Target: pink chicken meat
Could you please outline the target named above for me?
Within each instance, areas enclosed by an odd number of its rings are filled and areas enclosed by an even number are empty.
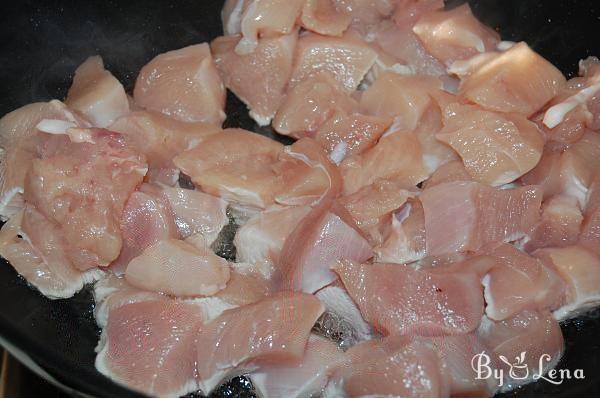
[[[527,44],[501,41],[498,27],[485,27],[468,4],[453,7],[441,0],[226,0],[222,10],[223,35],[201,44],[189,39],[185,47],[154,55],[140,70],[131,93],[106,67],[100,55],[87,58],[75,71],[66,99],[25,105],[0,118],[0,255],[33,287],[50,299],[70,298],[89,284],[95,300],[94,316],[101,330],[95,364],[100,373],[131,390],[153,397],[220,394],[223,384],[234,377],[253,385],[250,394],[263,397],[376,397],[457,398],[493,396],[537,380],[537,376],[519,371],[556,368],[566,346],[559,324],[600,305],[600,63],[593,55],[579,62],[579,74],[569,79]],[[484,380],[474,374],[473,362],[486,355],[497,376]],[[230,93],[247,107],[247,114],[225,114]]]

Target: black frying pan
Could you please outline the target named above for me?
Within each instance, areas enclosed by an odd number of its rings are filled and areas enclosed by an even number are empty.
[[[27,103],[65,97],[74,70],[88,55],[101,54],[108,68],[131,90],[138,70],[157,53],[212,39],[221,34],[220,11],[223,0],[181,0],[161,1],[147,0],[99,1],[73,0],[43,1],[22,0],[7,2],[0,12],[0,115]],[[76,390],[99,398],[140,397],[103,377],[94,368],[94,350],[99,334],[92,315],[93,301],[89,291],[83,291],[71,299],[52,301],[45,298],[28,286],[5,261],[0,262],[0,339],[26,354],[56,380]],[[577,71],[577,61],[589,55],[600,55],[600,3],[596,0],[472,0],[471,4],[476,14],[487,24],[497,28],[505,40],[524,40],[556,65],[570,77]],[[505,395],[519,397],[600,397],[600,310],[596,310],[562,325],[568,348],[558,368],[573,369],[582,368],[587,379],[566,381],[560,386],[539,382]],[[227,107],[227,125],[259,131],[240,102],[230,95]],[[263,129],[262,133],[273,136],[270,131]],[[452,5],[462,2],[451,0]]]

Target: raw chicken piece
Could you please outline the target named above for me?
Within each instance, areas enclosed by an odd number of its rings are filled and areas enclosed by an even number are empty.
[[[489,110],[503,112],[515,112],[530,116],[540,109],[561,90],[565,83],[565,79],[559,70],[528,47],[526,43],[521,42],[485,63],[476,71],[462,81],[459,93],[474,102]],[[537,71],[532,75],[531,70]]]
[[[0,219],[5,220],[24,207],[22,196],[26,174],[33,159],[38,158],[38,147],[51,136],[40,134],[36,127],[43,119],[59,120],[67,123],[69,127],[86,127],[90,124],[73,113],[60,101],[54,100],[46,103],[39,102],[27,105],[13,111],[3,116],[0,121]]]
[[[444,4],[443,0],[395,0],[396,6],[392,18],[398,27],[413,27],[416,22],[423,16],[428,14],[434,11],[444,9]]]
[[[220,299],[226,303],[236,306],[251,304],[259,301],[270,295],[271,291],[271,287],[269,282],[262,274],[258,266],[242,263],[230,263],[232,270],[230,274],[230,278],[225,288],[217,293],[214,297]]]
[[[579,75],[588,78],[597,78],[600,74],[600,60],[595,56],[590,56],[585,59],[581,59],[579,62]]]
[[[544,139],[541,132],[535,124],[518,114],[501,114],[483,110],[477,107],[469,105],[450,104],[444,110],[444,127],[441,132],[437,134],[436,138],[446,143],[459,153],[468,172],[475,180],[494,186],[499,186],[513,181],[532,169],[540,160],[544,144]]]
[[[265,278],[269,279],[274,271],[274,267],[279,261],[279,256],[284,245],[286,239],[311,209],[307,206],[295,206],[291,207],[271,207],[259,213],[253,217],[238,230],[235,235],[234,242],[236,249],[236,261],[245,262],[257,265],[263,272]]]
[[[75,268],[66,254],[66,243],[59,228],[48,220],[31,206],[26,204],[21,221],[17,216],[3,227],[3,234],[8,234],[4,237],[5,242],[0,249],[0,255],[6,259],[15,269],[22,276],[43,294],[51,299],[68,298],[83,288],[84,284],[91,283],[103,276],[103,272],[96,269],[81,271]]]
[[[543,190],[545,200],[561,192],[560,161],[561,151],[556,151],[546,146],[538,163],[533,169],[521,177],[520,182],[526,185],[539,185]]]
[[[327,383],[330,374],[337,365],[343,361],[344,357],[343,351],[338,348],[336,344],[329,340],[312,334],[308,340],[302,361],[296,364],[285,366],[277,364],[270,366],[263,366],[259,371],[249,374],[253,383],[263,398],[276,398],[280,397],[293,398],[299,398],[311,396],[320,393]]]
[[[355,90],[374,63],[377,55],[368,44],[350,34],[342,37],[334,37],[324,36],[312,33],[308,33],[299,38],[295,58],[295,65],[289,87],[293,87],[309,77],[318,74],[329,74],[348,92]]]
[[[455,60],[468,58],[474,55],[495,49],[500,40],[498,33],[485,26],[473,15],[469,4],[465,4],[448,11],[433,11],[422,16],[414,26],[413,30],[430,53],[448,66]]]
[[[427,256],[421,259],[417,262],[409,265],[414,268],[423,270],[430,269],[440,273],[444,272],[449,273],[462,272],[475,273],[480,279],[496,265],[497,260],[490,256],[470,252],[468,253],[452,253],[440,256]]]
[[[80,112],[96,127],[106,128],[118,118],[130,112],[128,99],[124,89],[120,82],[108,71],[104,68],[103,59],[99,56],[93,56],[88,58],[84,63],[77,68],[65,102],[67,106],[76,111]]]
[[[281,365],[296,363],[302,358],[311,329],[318,318],[323,312],[324,308],[314,296],[298,293],[287,292],[263,300],[253,304],[226,311],[220,316],[202,327],[196,338],[198,377],[200,389],[203,393],[207,394],[232,372],[252,371],[264,364],[280,363]]]
[[[558,195],[551,198],[542,205],[542,213],[540,221],[536,226],[530,237],[530,239],[525,245],[525,249],[530,252],[536,249],[547,247],[562,247],[572,245],[577,242],[583,218],[577,199],[571,196],[562,195]]]
[[[211,43],[211,47],[217,68],[226,86],[249,107],[251,117],[261,126],[269,124],[283,101],[286,87],[291,75],[293,57],[298,35],[295,31],[287,35],[270,38],[263,38],[258,41],[256,49],[251,54],[241,55],[235,52],[235,46],[240,40],[239,36],[229,36],[217,38]]]
[[[388,72],[408,76],[415,75],[416,73],[414,66],[402,63],[396,58],[386,52],[377,44],[371,43],[372,48],[377,52],[377,58],[374,64],[364,78],[359,87],[360,92],[367,89],[383,74]]]
[[[197,330],[202,326],[204,316],[197,306],[172,300],[155,300],[134,303],[121,306],[110,311],[107,324],[98,343],[95,365],[98,371],[116,382],[143,393],[155,396],[175,398],[197,390],[198,386],[195,374],[197,355],[194,346]]]
[[[473,181],[470,175],[467,171],[462,161],[456,160],[444,164],[439,167],[424,184],[422,188],[427,189],[437,185],[449,182],[466,181]]]
[[[554,312],[554,317],[559,320],[570,318],[574,317],[583,312],[600,304],[600,258],[584,248],[579,246],[570,246],[562,248],[547,248],[536,251],[534,255],[540,258],[548,264],[554,267],[567,284],[566,293],[566,301],[563,306]]]
[[[345,349],[356,344],[356,343],[374,338],[375,333],[372,327],[363,318],[357,306],[352,300],[340,282],[337,282],[322,289],[315,293],[316,297],[322,302],[326,309],[325,313],[320,319],[318,325],[319,332],[331,339],[335,340],[341,348]]]
[[[425,219],[422,205],[418,199],[409,198],[405,204],[393,214],[391,221],[387,225],[387,229],[386,238],[383,244],[379,245],[374,248],[374,261],[380,263],[394,263],[403,264],[408,263],[422,259],[426,254]]]
[[[366,114],[383,117],[396,118],[393,127],[394,131],[411,131],[415,129],[419,120],[432,101],[430,93],[441,89],[441,84],[436,79],[426,76],[404,76],[391,72],[384,72],[362,95],[360,101],[360,111]]]
[[[420,145],[415,133],[411,132],[398,131],[384,137],[372,148],[359,155],[353,155],[346,158],[340,165],[344,185],[343,192],[345,196],[356,192],[363,187],[367,186],[379,179],[395,180],[407,187],[413,186],[425,180],[427,177]]]
[[[209,137],[199,146],[175,157],[174,162],[185,174],[190,176],[193,182],[205,192],[221,197],[226,200],[245,205],[264,208],[273,203],[275,194],[277,177],[272,167],[283,148],[281,144],[275,141],[251,132],[239,129],[226,129],[223,133]]]
[[[212,57],[208,43],[203,43],[164,53],[157,56],[142,68],[136,82],[134,90],[134,98],[136,103],[146,109],[156,111],[185,122],[205,122],[219,125],[225,120],[225,88],[220,78]]]
[[[587,132],[580,140],[570,146],[562,154],[560,160],[560,176],[562,192],[577,198],[581,207],[585,208],[587,201],[588,191],[596,176],[600,175],[600,134],[592,132]]]
[[[585,215],[579,238],[579,243],[583,246],[592,251],[598,256],[600,256],[600,179],[598,176],[590,188],[588,192],[587,202],[584,215]]]
[[[314,136],[328,120],[339,115],[348,116],[358,107],[356,101],[347,95],[339,83],[331,76],[327,74],[318,74],[307,78],[289,90],[273,121],[273,127],[278,133],[298,138],[306,136]]]
[[[349,216],[350,220],[368,237],[371,244],[375,245],[383,243],[384,225],[391,222],[393,212],[401,207],[412,194],[404,189],[402,185],[389,180],[378,180],[371,184],[350,195],[340,198],[337,202]]]
[[[429,338],[422,338],[416,339],[416,342],[426,345],[435,351],[440,359],[441,363],[441,368],[447,371],[450,381],[450,392],[452,397],[477,398],[491,397],[497,389],[495,382],[492,378],[486,379],[477,379],[477,375],[473,369],[473,358],[486,350],[479,339],[476,332],[472,333]]]
[[[535,381],[532,377],[540,372],[540,361],[542,365],[542,375],[556,366],[564,351],[564,342],[560,326],[556,320],[547,312],[524,311],[509,319],[499,322],[494,322],[484,316],[478,331],[479,339],[486,348],[486,352],[492,361],[489,365],[492,369],[502,369],[504,377],[500,391],[505,391],[513,389],[518,386]],[[529,374],[525,373],[529,369]]]
[[[379,26],[375,35],[375,42],[381,49],[385,56],[392,58],[386,62],[392,70],[407,71],[413,74],[426,75],[438,77],[446,75],[446,68],[442,63],[426,51],[422,43],[414,33],[411,27],[400,27],[390,21],[383,21]],[[397,68],[392,68],[397,64]]]
[[[362,263],[373,256],[370,245],[357,231],[347,224],[338,216],[328,211],[327,203],[324,203],[314,209],[306,216],[302,220],[287,238],[283,247],[274,277],[275,284],[282,290],[295,290],[312,293],[328,285],[336,279],[336,275],[330,269],[338,260],[345,258]]]
[[[337,0],[347,5],[351,9],[352,19],[352,27],[364,35],[368,36],[378,24],[391,15],[394,10],[395,4],[398,0]]]
[[[216,296],[211,296],[209,297],[205,297],[183,300],[187,303],[197,306],[199,311],[203,312],[205,315],[205,323],[216,318],[221,315],[224,311],[232,309],[239,306],[226,301]]]
[[[580,82],[573,82],[582,78],[575,78],[568,81],[562,93],[558,94],[551,102],[551,106],[547,109],[545,113],[536,117],[537,120],[546,135],[549,141],[565,144],[572,144],[581,138],[588,128],[593,122],[593,115],[588,108],[592,106],[592,101],[596,92],[600,92],[600,78],[597,84],[587,87]],[[573,94],[565,98],[563,97],[570,94]]]
[[[95,303],[94,310],[94,317],[99,327],[103,328],[107,325],[109,312],[124,305],[145,301],[152,301],[156,300],[167,299],[167,297],[159,293],[138,289],[127,283],[124,277],[108,273],[105,277],[101,279],[94,284],[93,293]]]
[[[490,242],[513,242],[528,236],[538,221],[542,197],[541,189],[536,185],[504,190],[490,187],[474,182],[452,182],[437,185],[423,191],[420,198],[424,210],[427,254],[434,256],[455,252],[474,251]]]
[[[160,241],[144,250],[141,255],[131,260],[126,268],[125,279],[133,286],[146,290],[160,292],[179,297],[190,296],[211,296],[224,289],[230,277],[229,267],[227,261],[219,257],[207,248],[201,250],[189,243],[172,239]]]
[[[94,143],[73,143],[63,136],[54,136],[48,140],[41,152],[41,158],[33,161],[26,177],[24,197],[26,201],[36,208],[48,221],[57,225],[65,242],[66,256],[75,267],[81,270],[86,270],[97,266],[106,267],[119,256],[122,245],[122,239],[119,222],[128,197],[141,182],[147,170],[144,156],[137,153],[128,147],[123,136],[107,130],[95,129],[88,131]]]
[[[542,123],[547,133],[551,139],[561,142],[574,142],[582,135],[586,128],[597,131],[600,127],[598,121],[600,117],[600,72],[598,72],[598,60],[591,57],[586,60],[580,61],[580,76],[568,80],[563,90],[552,100],[550,105],[543,115]]]
[[[315,138],[326,151],[330,154],[330,158],[338,165],[347,156],[361,153],[374,146],[391,124],[391,119],[372,116],[368,116],[358,113],[354,113],[350,115],[337,114],[325,122],[319,129]]]
[[[589,114],[583,108],[578,107],[566,115],[562,122],[555,127],[551,129],[542,124],[541,126],[546,136],[548,141],[566,145],[574,143],[580,139],[586,131],[584,121],[588,118]]]
[[[240,23],[240,31],[243,36],[235,48],[236,52],[241,55],[249,54],[256,50],[259,41],[259,37],[270,37],[288,34],[292,32],[305,0],[249,0],[247,6],[245,6]]]
[[[324,35],[331,36],[341,36],[349,26],[353,18],[352,13],[352,5],[343,1],[335,0],[305,0],[300,21],[305,29]]]
[[[449,380],[442,368],[442,363],[434,351],[429,347],[416,341],[412,343],[409,338],[397,336],[391,336],[378,341],[371,341],[362,343],[351,348],[346,352],[347,360],[339,366],[333,376],[332,381],[325,392],[325,397],[369,397],[444,398],[449,396]]]
[[[423,162],[428,175],[432,175],[442,166],[449,162],[459,159],[458,155],[452,147],[437,139],[436,135],[443,129],[443,112],[441,107],[444,103],[457,101],[453,95],[438,90],[434,95],[439,98],[426,109],[418,123],[415,132],[420,144],[423,155]]]
[[[451,272],[444,270],[439,272],[434,269],[416,270],[409,266],[396,264],[357,264],[345,260],[337,263],[334,269],[341,279],[350,295],[359,307],[365,319],[384,335],[411,335],[434,336],[467,333],[476,329],[484,310],[483,294],[478,275],[473,272],[462,272],[458,270]]]
[[[554,270],[546,266],[539,260],[523,252],[508,244],[493,245],[482,248],[481,252],[490,256],[496,260],[496,265],[486,273],[482,280],[484,287],[484,294],[486,302],[486,315],[493,320],[504,320],[512,317],[525,309],[546,310],[553,310],[561,306],[564,299],[564,287],[561,279]]]
[[[596,89],[594,96],[588,101],[586,105],[589,112],[591,113],[592,117],[587,120],[586,126],[593,131],[598,132],[600,131],[600,91]]]
[[[308,205],[315,206],[319,203],[337,197],[342,188],[342,180],[339,170],[316,141],[310,138],[302,138],[290,146],[286,146],[279,156],[279,161],[274,168],[281,180],[275,200],[278,204],[287,205]]]
[[[212,124],[200,122],[182,122],[157,112],[147,111],[136,111],[120,118],[109,127],[111,131],[122,133],[133,146],[147,157],[149,169],[146,179],[147,181],[156,182],[171,186],[175,185],[179,176],[179,172],[173,163],[173,157],[200,144],[206,138],[221,131],[219,127]]]
[[[457,76],[458,78],[463,79],[471,75],[478,70],[489,61],[497,57],[499,53],[498,51],[489,51],[482,53],[478,54],[466,59],[461,60],[457,60],[451,63],[447,68],[447,72],[451,75]]]
[[[219,198],[199,191],[177,188],[166,187],[161,191],[167,200],[174,215],[174,219],[180,236],[184,238],[199,234],[203,237],[208,247],[216,240],[223,227],[227,225],[229,222],[226,212],[227,202]]]
[[[119,275],[124,273],[130,261],[141,254],[144,250],[160,241],[180,237],[172,212],[167,202],[156,189],[148,189],[144,191],[136,191],[130,196],[122,213],[120,221],[120,228],[123,241],[123,245],[119,256],[111,265],[111,270]]]

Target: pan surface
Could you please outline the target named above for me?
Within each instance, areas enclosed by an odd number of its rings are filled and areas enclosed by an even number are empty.
[[[65,97],[74,69],[89,55],[101,54],[107,67],[131,90],[138,70],[155,55],[162,52],[213,39],[221,34],[220,11],[223,1],[199,0],[145,1],[133,0],[78,1],[74,0],[44,1],[23,0],[4,3],[0,18],[0,115],[28,103]],[[93,300],[89,291],[85,290],[68,300],[48,300],[27,285],[4,260],[0,260],[0,342],[25,353],[51,377],[74,390],[99,398],[141,397],[119,386],[97,373],[94,367],[95,349],[99,333],[93,318]],[[475,0],[470,2],[475,12],[485,23],[498,29],[504,40],[524,40],[570,77],[577,72],[577,61],[590,55],[600,55],[600,4],[595,0],[580,1],[530,0]],[[582,380],[566,380],[560,386],[541,381],[505,395],[513,397],[600,397],[600,309],[562,324],[567,347],[559,368],[574,370],[582,368],[586,378]],[[243,104],[230,95],[228,99],[226,126],[240,127],[272,135],[267,129],[259,130],[249,117]],[[452,0],[451,5],[462,2]]]

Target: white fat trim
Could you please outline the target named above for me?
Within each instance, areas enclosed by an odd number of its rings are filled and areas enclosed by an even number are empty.
[[[224,33],[227,35],[233,35],[237,34],[241,32],[241,25],[242,15],[244,0],[237,0],[237,2],[232,10],[230,14],[227,22],[224,28]],[[221,20],[224,20],[223,15]]]
[[[143,176],[145,176],[147,173],[149,169],[147,166],[145,167],[138,167],[134,168],[134,171],[139,174]]]
[[[501,51],[505,51],[513,47],[516,43],[512,41],[500,41],[497,45],[497,50]]]
[[[219,298],[215,297],[202,297],[204,298],[186,299],[183,300],[184,302],[199,306],[203,311],[205,315],[205,322],[211,321],[221,315],[224,311],[238,307],[238,306],[227,302]]]
[[[522,251],[525,251],[525,246],[531,239],[532,238],[528,235],[522,234],[523,235],[519,238],[513,240],[512,243],[516,248]]]
[[[568,113],[580,104],[585,104],[600,88],[600,83],[598,83],[581,90],[564,101],[549,108],[544,115],[543,122],[548,128],[554,128],[563,121],[567,113]]]
[[[596,63],[600,61],[597,56],[590,56],[585,59],[581,59],[578,64],[579,68],[579,75],[582,76],[587,74],[587,64],[594,63]]]
[[[62,120],[50,119],[43,119],[36,125],[36,129],[42,132],[50,134],[67,134],[67,130],[71,128],[77,127],[77,123]]]
[[[270,124],[274,116],[275,115],[266,115],[268,116],[258,114],[258,113],[253,110],[250,110],[249,113],[250,117],[257,122],[258,125],[262,127],[267,126]]]
[[[392,227],[393,229],[400,228],[403,221],[404,222],[410,215],[410,213],[412,209],[412,204],[408,202],[407,202],[402,206],[401,206],[399,210],[394,213],[394,217],[392,219]]]
[[[435,171],[440,165],[440,161],[437,157],[437,156],[426,154],[424,153],[422,157],[423,161],[427,174],[432,175]]]
[[[577,302],[565,305],[553,312],[553,315],[556,320],[561,321],[568,319],[573,318],[599,305],[600,303],[600,295],[596,295],[594,296],[587,297],[583,300],[580,300]]]
[[[288,146],[283,149],[290,157],[300,160],[310,167],[313,168],[320,168],[324,172],[328,179],[329,183],[329,188],[333,187],[332,186],[332,180],[330,175],[325,166],[320,163],[311,161],[307,156],[301,153],[293,152],[290,148],[292,146]],[[329,190],[328,188],[318,199],[310,205],[315,205],[321,202],[324,197],[328,194]]]
[[[457,34],[457,29],[453,27],[451,21],[445,21],[433,29],[432,34],[434,37],[438,36],[447,37],[449,36],[460,37],[459,44],[466,47],[472,47],[481,53],[485,52],[485,46],[481,38],[472,32],[465,30]],[[418,35],[425,33],[424,28],[416,24],[412,31]]]
[[[581,209],[585,209],[587,203],[588,193],[588,189],[583,183],[580,179],[574,176],[574,177],[565,183],[563,188],[565,194],[575,197],[578,201]]]
[[[449,75],[455,75],[461,77],[469,75],[476,67],[484,64],[489,58],[493,57],[495,53],[489,52],[475,55],[467,59],[454,61],[446,70]]]
[[[190,139],[190,143],[189,141],[188,144],[186,148],[186,150],[190,150],[198,146],[202,141],[201,139],[196,138],[191,140]]]
[[[37,286],[38,290],[47,297],[53,299],[62,299],[71,297],[82,289],[84,285],[92,283],[100,279],[104,276],[104,272],[98,269],[92,269],[82,273],[76,281],[67,285],[64,289],[56,291],[52,290],[41,289]]]
[[[338,166],[344,159],[346,155],[348,148],[348,144],[344,141],[342,141],[335,145],[335,146],[332,151],[329,155],[330,160]]]
[[[248,55],[254,52],[254,51],[258,45],[258,43],[256,39],[250,39],[244,36],[241,39],[236,46],[234,50],[236,54],[240,55],[241,56]]]
[[[521,176],[521,173],[517,172],[509,171],[503,173],[496,177],[496,179],[489,184],[492,186],[497,187],[504,186],[512,182]]]
[[[385,131],[381,138],[391,135],[400,130],[400,127],[402,123],[402,118],[399,116],[395,116],[397,117],[394,117],[392,125]]]
[[[392,67],[386,68],[386,69],[400,75],[415,75],[416,71],[414,67],[410,65],[407,65],[396,63],[391,66]]]
[[[481,283],[483,287],[484,299],[486,303],[485,312],[488,317],[492,319],[497,319],[497,315],[496,310],[495,303],[491,295],[490,288],[490,283],[491,279],[489,274],[487,274],[481,279]]]
[[[327,381],[323,374],[324,369],[319,369],[316,373],[308,375],[308,377],[302,380],[302,385],[286,385],[277,380],[270,372],[270,368],[265,369],[261,369],[257,372],[249,375],[253,384],[260,393],[262,398],[277,398],[279,397],[294,398],[313,397],[323,389],[325,381]],[[279,386],[276,391],[276,394],[268,394],[269,389],[268,385],[272,383]],[[297,367],[293,367],[282,365],[288,371],[292,371]],[[322,383],[317,384],[321,379]],[[277,367],[274,372],[278,372]]]
[[[74,123],[78,126],[91,127],[91,126],[87,121],[83,120],[75,115],[64,103],[58,100],[52,100],[48,103],[57,108],[57,110],[63,112],[64,117],[66,117],[69,121]]]
[[[21,209],[19,208],[14,208],[10,205],[14,198],[18,195],[23,195],[24,191],[22,187],[14,187],[5,193],[0,199],[0,220],[5,221],[16,213]]]
[[[242,188],[236,187],[221,186],[219,190],[222,198],[234,201],[238,201],[237,197],[238,198],[242,199],[246,202],[250,203],[254,206],[256,206],[263,209],[265,205],[263,201],[257,193]]]
[[[315,295],[323,304],[328,311],[347,321],[354,330],[359,341],[363,341],[372,339],[374,334],[373,330],[369,324],[364,320],[359,310],[354,302],[346,292],[345,290],[336,286],[328,286],[318,291]]]

